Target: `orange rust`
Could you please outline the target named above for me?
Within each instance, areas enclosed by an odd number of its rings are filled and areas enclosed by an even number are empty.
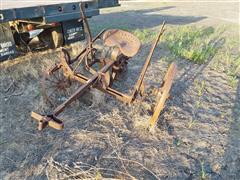
[[[83,10],[83,4],[80,2],[81,17],[84,22],[85,28],[89,38],[86,46],[76,57],[72,59],[67,51],[63,47],[61,53],[60,62],[44,74],[44,78],[41,82],[43,89],[43,96],[49,101],[50,101],[54,108],[50,114],[51,115],[41,115],[32,111],[31,116],[38,121],[38,129],[41,130],[48,126],[60,130],[64,127],[63,122],[56,117],[61,113],[74,101],[92,88],[95,88],[114,97],[119,100],[127,104],[135,102],[142,102],[137,99],[139,95],[145,97],[144,91],[145,89],[144,82],[144,78],[151,61],[154,52],[159,42],[164,31],[165,23],[164,22],[158,35],[151,49],[136,83],[130,95],[118,91],[112,88],[112,85],[117,75],[124,72],[127,67],[128,61],[131,57],[135,56],[139,50],[141,45],[139,39],[129,32],[117,29],[113,29],[106,31],[104,30],[93,39],[91,33],[87,20]],[[157,101],[153,115],[149,121],[149,125],[150,129],[155,127],[159,116],[169,95],[169,92],[173,82],[173,79],[176,73],[176,66],[173,62],[170,66],[164,78],[162,86],[159,91],[156,101]],[[61,90],[62,91],[71,86],[71,81],[78,81],[81,85],[74,93],[58,106],[51,101],[52,94],[47,92],[47,86],[56,87],[55,91]],[[93,76],[87,77],[77,71],[80,65]],[[97,39],[102,42],[103,47],[98,49],[94,47]],[[58,73],[62,73],[63,78],[54,79]],[[97,54],[101,54],[98,57]]]

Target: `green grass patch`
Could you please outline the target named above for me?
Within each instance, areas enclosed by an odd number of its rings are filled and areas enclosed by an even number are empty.
[[[202,80],[203,81],[197,81],[199,80],[195,81],[194,81],[196,92],[197,90],[197,95],[200,97],[203,95],[204,91],[206,88],[206,82]]]
[[[231,53],[233,51],[229,48],[227,48],[226,51],[226,53],[222,55],[220,59],[221,63],[217,63],[220,64],[217,66],[221,66],[223,67],[223,71],[227,74],[228,78],[229,84],[232,88],[236,88],[239,80],[240,74],[240,54],[235,54],[235,55]]]
[[[229,78],[229,82],[231,87],[234,88],[236,88],[238,83],[238,77],[240,77],[240,56],[236,57],[238,58],[232,60],[232,62],[229,67],[227,71],[227,74]]]
[[[228,76],[229,85],[233,88],[237,88],[238,82],[238,80],[236,76]]]
[[[212,58],[216,53],[218,49],[218,47],[217,43],[220,39],[219,38],[220,33],[221,35],[222,30],[215,32],[214,28],[210,27],[205,28],[201,28],[189,26],[186,26],[171,30],[169,33],[168,32],[165,39],[168,47],[172,53],[176,56],[184,58],[189,60],[195,63],[202,64],[206,62]]]
[[[132,32],[135,36],[139,38],[139,40],[143,43],[147,43],[152,41],[156,38],[158,33],[157,31],[153,31],[152,29],[136,29],[136,30]]]
[[[228,67],[227,73],[228,75],[233,77],[236,76],[240,76],[240,54],[239,56],[235,58],[231,57],[231,55],[227,58],[229,58],[228,61],[229,61],[228,63],[229,69]]]

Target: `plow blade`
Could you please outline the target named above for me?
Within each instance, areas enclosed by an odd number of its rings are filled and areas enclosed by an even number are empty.
[[[157,100],[154,110],[153,116],[150,118],[149,123],[149,129],[150,131],[154,130],[155,127],[157,123],[159,116],[161,112],[164,108],[164,105],[169,96],[169,94],[174,78],[177,71],[177,67],[176,64],[172,63],[168,69],[168,70],[164,78],[164,81],[162,86],[159,90],[159,93],[161,93],[161,95]]]

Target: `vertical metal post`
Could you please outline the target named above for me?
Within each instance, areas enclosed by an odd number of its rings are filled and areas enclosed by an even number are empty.
[[[157,38],[152,46],[152,47],[148,56],[142,70],[138,80],[136,84],[132,93],[132,100],[131,100],[132,102],[135,98],[142,85],[145,74],[150,63],[155,49],[162,35],[165,30],[164,28],[165,26],[165,21],[164,21],[161,27],[161,29],[157,37]]]

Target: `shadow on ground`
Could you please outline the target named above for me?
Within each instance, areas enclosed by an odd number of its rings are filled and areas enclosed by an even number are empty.
[[[103,14],[99,16],[94,17],[90,20],[90,24],[93,30],[94,34],[101,31],[103,29],[114,28],[118,28],[127,30],[144,29],[149,28],[153,28],[160,25],[164,22],[165,20],[167,24],[178,25],[184,25],[200,21],[208,17],[201,16],[195,17],[197,16],[179,16],[163,15],[162,16],[161,11],[165,9],[174,8],[174,6],[168,6],[166,7],[149,9],[145,10],[135,10],[119,12],[115,12],[108,14]]]
[[[238,179],[240,176],[240,79],[238,83],[237,89],[234,106],[233,105],[232,112],[232,116],[228,118],[232,121],[228,134],[227,144],[225,148],[224,161],[225,161],[222,166],[221,171],[221,176],[225,179]]]

